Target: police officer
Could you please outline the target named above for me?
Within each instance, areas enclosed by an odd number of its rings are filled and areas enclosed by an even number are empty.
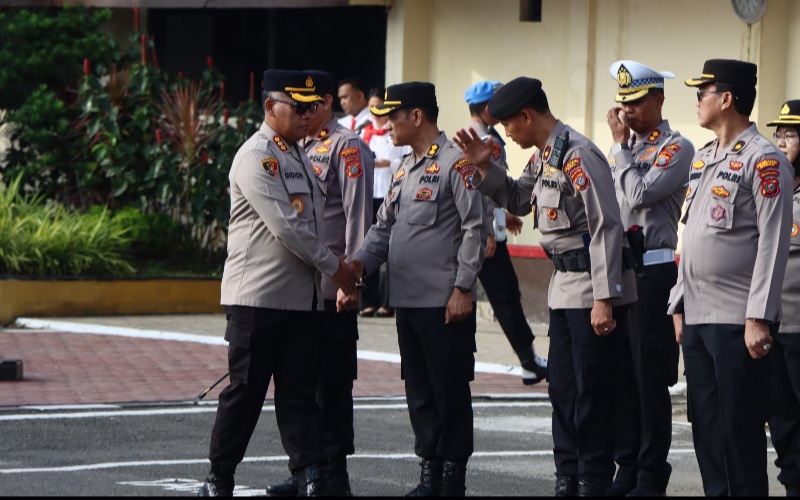
[[[521,220],[513,214],[508,214],[488,197],[484,197],[488,234],[486,255],[478,277],[489,300],[495,315],[506,337],[520,361],[524,385],[532,385],[542,381],[547,377],[547,361],[536,354],[534,343],[534,336],[525,316],[522,306],[518,280],[506,244],[506,229],[519,232],[522,224]],[[503,140],[493,127],[499,123],[488,114],[488,103],[494,93],[502,84],[498,82],[488,81],[481,81],[469,87],[465,93],[465,100],[469,107],[471,118],[469,127],[475,131],[483,141],[491,136],[493,140],[493,159],[507,169],[506,157]]]
[[[276,417],[281,438],[289,458],[289,467],[298,474],[298,493],[314,497],[324,493],[323,463],[326,457],[320,446],[318,409],[315,400],[323,327],[320,270],[348,294],[356,293],[357,276],[342,257],[338,257],[321,242],[324,202],[309,161],[297,142],[308,134],[310,117],[317,106],[313,79],[304,71],[266,70],[263,79],[265,119],[260,128],[237,152],[230,172],[231,212],[228,237],[228,254],[221,284],[221,299],[227,318],[225,337],[229,343],[228,358],[231,383],[221,392],[210,444],[210,472],[199,492],[199,496],[231,496],[234,488],[234,476],[261,413],[270,379],[274,377]]]
[[[786,157],[748,121],[756,96],[757,65],[737,60],[713,59],[705,61],[701,77],[685,80],[688,86],[697,87],[697,113],[700,125],[714,132],[717,138],[699,150],[693,160],[682,221],[685,225],[678,281],[671,293],[669,312],[674,314],[676,337],[682,343],[693,437],[705,494],[709,496],[768,495],[765,423],[768,419],[770,371],[769,360],[760,359],[768,354],[781,317],[781,289],[788,255],[791,224],[792,169]]]
[[[363,137],[363,132],[365,128],[371,121],[368,105],[367,92],[367,88],[359,78],[355,77],[348,77],[341,80],[338,85],[338,96],[341,108],[347,115],[338,120],[344,127]]]
[[[534,210],[534,222],[542,234],[540,243],[553,261],[556,269],[552,276],[548,293],[548,303],[550,311],[549,394],[553,408],[553,433],[557,496],[586,496],[605,495],[614,473],[613,448],[613,378],[618,338],[624,339],[627,320],[627,306],[636,299],[635,278],[631,270],[622,270],[623,229],[615,196],[613,180],[604,155],[586,138],[553,116],[540,80],[520,76],[500,88],[489,102],[489,114],[503,124],[507,135],[525,149],[535,146],[539,149],[526,166],[519,181],[509,177],[504,167],[492,159],[493,141],[483,142],[475,131],[459,130],[455,140],[478,170],[473,180],[475,186],[510,212],[522,216]]]
[[[304,148],[325,198],[322,238],[325,245],[338,256],[352,257],[361,246],[372,219],[372,192],[374,163],[371,152],[357,135],[339,124],[333,113],[334,80],[330,73],[311,70],[310,74],[315,81],[315,94],[322,98],[317,111],[312,116],[308,135],[304,142]],[[324,337],[321,364],[321,375],[317,392],[317,400],[321,413],[323,447],[328,457],[326,467],[326,494],[333,496],[351,496],[346,456],[354,453],[353,402],[353,382],[357,377],[357,343],[358,336],[357,315],[358,293],[340,299],[339,309],[345,309],[337,311],[337,287],[327,275],[322,277],[322,288],[324,300],[326,333]],[[296,493],[296,475],[292,475],[287,482],[267,487],[267,494],[285,496]]]
[[[384,104],[369,109],[375,115],[389,115],[389,134],[396,146],[409,145],[412,150],[394,171],[392,184],[378,215],[378,222],[369,229],[363,248],[355,255],[369,274],[388,259],[390,305],[395,309],[402,369],[411,424],[415,435],[415,453],[422,458],[420,482],[408,496],[464,496],[466,464],[473,451],[473,419],[470,384],[474,376],[476,320],[474,287],[484,254],[486,236],[481,195],[472,188],[471,180],[475,169],[437,127],[438,109],[434,85],[426,82],[411,82],[388,86]]]
[[[785,488],[788,496],[800,497],[800,266],[800,100],[789,100],[782,105],[779,118],[766,124],[777,127],[774,137],[780,150],[786,155],[794,170],[792,207],[793,215],[788,262],[782,292],[783,319],[778,332],[775,336],[770,356],[772,363],[770,431],[772,442],[777,454],[775,464],[780,470],[778,478]]]
[[[677,382],[679,354],[672,319],[667,313],[669,294],[677,279],[676,251],[678,222],[695,147],[662,117],[665,78],[674,78],[673,73],[656,71],[636,61],[622,60],[612,64],[608,70],[618,85],[616,101],[620,105],[610,108],[607,117],[614,143],[608,158],[614,178],[623,227],[640,226],[643,231],[645,246],[643,266],[637,274],[637,301],[630,306],[628,345],[619,350],[624,359],[618,364],[616,408],[615,457],[619,467],[609,494],[613,496],[647,496],[664,495],[672,470],[667,460],[672,434],[672,411],[669,387]]]

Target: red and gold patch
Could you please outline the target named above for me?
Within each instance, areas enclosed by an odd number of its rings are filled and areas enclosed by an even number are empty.
[[[439,149],[439,145],[434,143],[434,144],[431,145],[427,153],[428,156],[435,156],[437,153]]]
[[[715,221],[719,222],[718,221],[722,220],[725,216],[726,212],[725,208],[720,205],[715,205],[711,210],[711,218]]]
[[[743,162],[739,161],[731,161],[729,165],[730,170],[735,171],[736,171],[740,170],[743,166]]]
[[[774,169],[770,169],[772,170],[766,170],[759,173],[759,177],[762,179],[772,178],[776,178],[779,177],[779,171]]]
[[[657,157],[654,164],[657,168],[664,168],[668,166],[670,162],[674,155],[674,152],[666,150],[662,150]]]
[[[571,176],[571,171],[576,168],[579,168],[581,163],[580,161],[580,157],[577,157],[570,160],[565,164],[563,168],[563,172]]]
[[[572,171],[569,174],[569,175],[575,186],[577,190],[581,191],[586,189],[590,184],[590,180],[585,174],[581,167],[574,167]]]
[[[424,188],[419,189],[416,194],[416,199],[419,200],[429,200],[433,193],[431,189],[427,187],[422,187]]]
[[[428,174],[437,174],[440,172],[440,168],[436,162],[435,162],[429,166],[424,171]]]
[[[692,166],[693,169],[698,170],[702,169],[705,165],[704,161],[702,160],[698,160],[694,162]]]
[[[800,231],[800,227],[797,222],[793,222],[791,230],[791,237],[796,237]]]
[[[276,135],[277,136],[274,136],[273,140],[279,148],[281,151],[286,152],[288,151],[288,148],[285,143],[281,137]]]
[[[762,180],[761,187],[761,193],[763,197],[767,198],[771,198],[775,197],[780,193],[780,189],[779,180],[776,178],[771,178]]]
[[[363,174],[363,170],[361,166],[359,161],[351,161],[346,163],[347,176],[350,178],[358,178]]]
[[[676,144],[673,143],[668,145],[663,148],[666,151],[671,151],[676,152],[680,150],[681,149],[680,145]]]
[[[323,128],[319,133],[317,137],[319,139],[323,139],[329,135],[330,133],[329,129],[325,128]]]
[[[493,158],[498,160],[501,158],[502,154],[502,149],[500,145],[496,143],[493,143]]]
[[[551,150],[551,146],[547,145],[543,153],[543,160],[546,161],[549,159],[550,154]]]
[[[650,153],[655,152],[658,148],[655,146],[649,146],[651,147],[647,147],[645,151],[646,153]]]
[[[319,153],[325,153],[330,152],[330,148],[328,146],[324,145],[320,145],[315,148],[315,151]]]
[[[316,165],[312,165],[312,171],[313,171],[315,175],[320,176],[322,172],[321,168],[320,167]]]
[[[661,134],[660,130],[656,129],[650,133],[650,134],[647,139],[650,142],[655,142],[661,135]]]
[[[329,138],[324,141],[323,142],[324,145],[330,145],[333,141],[333,139],[331,138]]]
[[[720,198],[728,198],[730,195],[730,193],[725,187],[721,186],[713,186],[711,189],[712,194]]]
[[[777,168],[779,165],[779,160],[770,158],[769,159],[765,159],[759,162],[755,165],[756,170],[761,171],[765,169],[773,168]]]
[[[262,161],[262,165],[265,170],[270,177],[274,177],[278,174],[279,167],[277,159],[273,157],[266,157],[261,160]]]
[[[744,146],[746,141],[740,140],[736,142],[732,149],[732,150],[737,152],[741,150]]]
[[[474,188],[472,184],[472,180],[474,173],[476,169],[473,165],[463,169],[460,173],[464,182],[466,189],[473,190]]]
[[[355,147],[351,147],[353,148],[348,148],[343,150],[340,154],[341,158],[345,159],[352,158],[359,158],[360,152],[359,148]]]
[[[403,167],[396,172],[394,179],[397,180],[401,179],[405,174]]]
[[[557,210],[553,208],[549,208],[547,214],[549,219],[552,220],[556,220],[557,218]]]
[[[298,197],[291,200],[291,206],[296,210],[298,214],[302,214],[304,210],[304,203],[302,199]]]
[[[453,164],[452,168],[458,171],[467,166],[471,165],[471,163],[465,158],[460,159],[460,160]]]
[[[650,158],[650,154],[643,154],[636,159],[639,161],[644,161],[649,159]],[[613,160],[613,157],[612,158]]]

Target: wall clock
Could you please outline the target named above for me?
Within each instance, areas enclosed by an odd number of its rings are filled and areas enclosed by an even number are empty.
[[[734,11],[738,17],[748,24],[753,24],[758,22],[762,19],[767,7],[767,0],[730,0]]]

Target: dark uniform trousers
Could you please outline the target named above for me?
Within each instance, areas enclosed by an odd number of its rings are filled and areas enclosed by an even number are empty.
[[[597,335],[591,325],[591,308],[571,309],[550,309],[550,348],[548,357],[549,383],[548,391],[553,409],[552,427],[556,475],[585,477],[610,483],[614,473],[614,386],[619,349],[625,344],[628,316],[628,305],[612,308],[612,314],[618,326],[606,336]]]
[[[746,348],[744,340],[744,325],[720,324],[683,325],[682,343],[685,369],[688,387],[687,391],[695,450],[706,496],[768,496],[766,423],[769,415],[769,388],[771,368],[769,359],[753,359]],[[773,336],[777,333],[778,324],[771,324],[770,331]]]
[[[528,353],[535,338],[525,316],[520,299],[519,282],[509,254],[506,242],[497,242],[495,254],[490,258],[485,258],[478,276],[497,319],[513,350],[518,353],[523,352],[527,349]]]
[[[629,326],[627,338],[628,344],[621,347],[615,398],[615,460],[619,466],[616,481],[630,485],[642,485],[658,491],[666,491],[672,469],[667,459],[672,437],[672,408],[669,387],[677,382],[680,347],[676,340],[672,316],[667,314],[669,294],[677,279],[677,265],[674,261],[645,267],[645,275],[637,280],[638,301],[629,306]]]
[[[381,286],[381,269],[388,269],[388,264],[384,264],[367,276],[364,280],[365,286],[361,294],[361,308],[373,307],[376,308],[382,307],[389,308],[388,299],[388,285]],[[377,214],[385,199],[373,198],[373,224],[377,223]]]
[[[415,454],[424,459],[438,461],[444,460],[465,463],[473,453],[473,418],[470,383],[474,379],[476,319],[474,303],[473,310],[463,321],[445,324],[445,308],[398,308],[396,317],[398,340],[402,363],[401,369],[404,380],[411,425],[415,435]]]
[[[778,333],[768,356],[771,360],[773,371],[771,386],[772,390],[772,406],[769,425],[772,441],[778,457],[774,463],[780,470],[778,478],[783,485],[796,491],[800,490],[800,333]]]
[[[321,413],[321,425],[323,448],[328,456],[346,456],[354,453],[353,399],[353,382],[357,377],[357,341],[358,337],[357,318],[357,311],[343,311],[337,314],[335,300],[325,300],[325,333],[321,361],[320,379],[317,391],[317,400]]]
[[[295,472],[324,459],[319,432],[319,411],[315,399],[323,332],[323,314],[315,311],[294,311],[238,306],[225,306],[227,321],[225,337],[229,343],[228,356],[231,383],[220,392],[216,418],[211,437],[209,459],[212,464],[234,468],[241,462],[260,416],[271,378],[275,381],[274,401],[277,424],[283,446],[289,458],[289,468]]]

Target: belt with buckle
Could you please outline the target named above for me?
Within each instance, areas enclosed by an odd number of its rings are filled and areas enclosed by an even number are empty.
[[[667,248],[662,248],[664,249],[649,250],[644,253],[643,258],[644,265],[647,266],[661,264],[675,261],[675,250]]]
[[[588,250],[584,249],[578,249],[560,253],[552,253],[546,251],[547,256],[552,260],[557,271],[568,272],[589,272],[591,268],[590,258]]]

